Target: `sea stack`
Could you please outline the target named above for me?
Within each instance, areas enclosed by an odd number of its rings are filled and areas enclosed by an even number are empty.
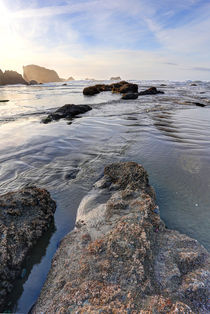
[[[44,67],[42,67],[35,65],[26,65],[28,66],[23,66],[23,76],[26,81],[29,82],[33,80],[39,83],[60,82],[63,80],[58,76],[58,75],[56,71],[48,69]]]

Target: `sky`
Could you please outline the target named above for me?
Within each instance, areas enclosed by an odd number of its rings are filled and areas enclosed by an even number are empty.
[[[95,0],[0,0],[0,70],[15,70],[22,74],[22,65],[35,64],[56,70],[60,77],[65,78],[72,76],[77,79],[87,78],[108,79],[113,76],[119,76],[123,79],[159,79],[182,80],[210,80],[210,0]]]

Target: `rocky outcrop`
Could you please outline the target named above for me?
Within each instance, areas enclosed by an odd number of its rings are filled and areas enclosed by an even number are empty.
[[[155,195],[153,189],[149,186],[147,173],[142,166],[132,162],[110,164],[105,168],[103,178],[96,183],[94,188],[82,201],[79,207],[75,229],[63,239],[53,259],[51,269],[38,301],[32,309],[32,313],[151,313],[209,313],[210,310],[208,300],[210,290],[209,285],[209,274],[210,258],[208,252],[196,241],[178,232],[166,229],[160,218],[158,208],[155,203]]]
[[[11,85],[22,84],[27,85],[28,83],[23,79],[22,75],[18,73],[15,71],[6,71],[3,73],[0,69],[0,85]]]
[[[111,77],[110,80],[115,80],[120,81],[121,79],[121,77],[119,76],[115,77]]]
[[[110,84],[95,84],[97,85],[87,87],[83,89],[83,94],[88,96],[92,96],[101,92],[107,91],[111,91],[114,93],[123,93],[121,94],[128,93],[138,93],[138,86],[137,84],[129,83],[125,81],[121,81],[121,82],[114,83],[109,85]]]
[[[12,290],[14,281],[21,273],[22,264],[30,250],[36,242],[48,228],[53,219],[53,215],[56,207],[55,203],[51,198],[49,193],[45,190],[34,187],[28,187],[18,191],[5,194],[0,196],[0,312],[2,312],[6,307],[9,294]]]
[[[38,83],[38,82],[34,80],[30,80],[32,81],[29,81],[29,85],[37,85]]]
[[[75,116],[86,112],[92,110],[92,109],[90,106],[86,105],[82,105],[66,104],[58,109],[53,113],[49,114],[47,117],[42,120],[42,122],[46,124],[53,121],[53,120],[56,121],[60,120],[61,118],[70,119],[74,118]]]
[[[60,82],[63,80],[61,80],[56,72],[56,71],[48,69],[44,67],[42,67],[35,65],[26,65],[28,66],[23,66],[23,75],[24,79],[28,82],[32,80],[34,80],[39,83]]]
[[[138,93],[127,93],[123,95],[121,99],[126,100],[130,100],[139,98],[138,97]]]
[[[162,91],[157,90],[156,87],[150,87],[150,88],[144,91],[140,92],[139,93],[140,97],[142,95],[153,95],[160,94],[164,94],[164,92]]]
[[[65,81],[74,81],[75,80],[72,76],[70,77]]]

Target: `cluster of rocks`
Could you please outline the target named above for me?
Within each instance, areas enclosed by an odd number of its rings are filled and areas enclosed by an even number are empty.
[[[53,224],[53,217],[56,207],[55,202],[51,199],[50,194],[46,190],[35,187],[27,187],[15,192],[11,192],[0,196],[0,312],[6,309],[8,303],[9,295],[13,288],[15,279],[21,275],[23,263],[30,250],[37,241],[49,227],[52,222]]]
[[[126,81],[120,81],[120,82],[109,84],[95,84],[97,85],[87,87],[83,89],[83,94],[87,96],[92,96],[100,93],[101,92],[107,91],[111,91],[114,93],[118,93],[123,94],[122,99],[128,100],[129,99],[136,99],[139,97],[137,96],[147,95],[164,94],[164,92],[163,91],[159,91],[155,88],[157,87],[152,87],[144,91],[140,92],[138,92],[138,85],[136,84],[130,83]]]
[[[198,242],[178,232],[166,229],[160,218],[158,208],[155,203],[155,194],[153,189],[149,186],[147,173],[142,166],[133,162],[109,164],[105,169],[103,178],[98,181],[93,189],[82,201],[79,207],[75,229],[63,239],[53,259],[51,269],[38,301],[32,309],[31,313],[151,313],[210,313],[209,305],[210,255]]]
[[[73,119],[74,117],[80,114],[82,114],[88,111],[92,110],[92,108],[90,106],[86,105],[82,105],[66,104],[58,109],[54,112],[48,115],[46,118],[42,119],[42,122],[46,124],[53,121],[57,121],[61,119],[62,118],[69,120]]]
[[[23,79],[22,75],[18,73],[15,71],[8,71],[2,72],[0,69],[0,85],[8,85],[21,84],[28,85],[28,83]]]

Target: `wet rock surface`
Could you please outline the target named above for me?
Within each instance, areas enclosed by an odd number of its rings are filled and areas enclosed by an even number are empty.
[[[138,91],[138,86],[137,84],[129,83],[125,81],[120,81],[120,82],[109,84],[95,84],[97,85],[87,87],[83,89],[83,94],[87,96],[92,96],[101,92],[107,91],[111,91],[114,93],[123,93],[121,94],[130,93],[137,93]]]
[[[67,104],[58,109],[53,113],[49,114],[47,117],[42,120],[42,122],[46,124],[53,121],[57,121],[61,119],[61,118],[70,119],[71,119],[77,115],[80,114],[84,113],[93,109],[90,106],[86,105],[81,105]]]
[[[151,95],[160,94],[164,94],[164,92],[162,91],[157,90],[156,87],[150,87],[150,88],[144,91],[140,92],[139,93],[140,97],[142,95]]]
[[[109,313],[208,313],[210,309],[208,304],[209,292],[209,270],[210,262],[209,253],[196,241],[178,232],[166,229],[160,218],[158,209],[155,203],[155,194],[153,189],[149,186],[147,173],[142,166],[133,162],[109,164],[105,169],[103,178],[98,181],[93,189],[82,201],[79,207],[75,229],[63,239],[53,259],[51,269],[38,301],[32,309],[32,313],[94,313],[98,312]]]
[[[55,202],[51,199],[50,195],[46,190],[35,187],[27,187],[15,192],[11,192],[0,196],[0,311],[6,310],[9,296],[13,288],[14,280],[23,274],[22,264],[30,250],[36,242],[49,227],[52,222],[53,224],[53,217],[56,207]]]
[[[127,93],[123,95],[122,98],[122,99],[126,100],[137,99],[138,97],[138,93]]]

